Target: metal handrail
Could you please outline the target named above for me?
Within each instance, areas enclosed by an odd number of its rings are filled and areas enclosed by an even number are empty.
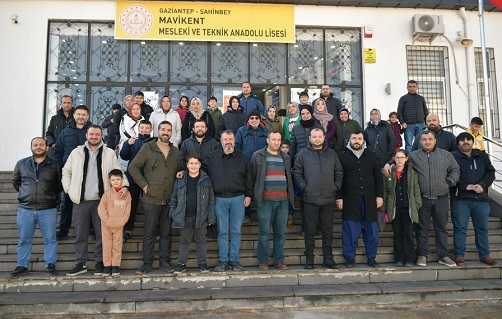
[[[445,125],[447,126],[442,126],[443,129],[453,128],[456,127],[460,128],[464,130],[467,130],[467,127],[465,127],[459,124],[455,123],[456,124]],[[502,144],[487,137],[483,135],[482,134],[483,139],[496,145],[500,147],[502,147]]]

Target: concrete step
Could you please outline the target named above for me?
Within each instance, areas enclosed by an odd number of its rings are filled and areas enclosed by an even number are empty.
[[[304,309],[308,307],[352,308],[371,307],[391,307],[404,304],[411,305],[430,305],[456,304],[470,302],[489,302],[496,303],[502,301],[502,282],[499,276],[492,279],[452,279],[451,277],[465,277],[466,271],[444,270],[447,280],[437,280],[441,275],[437,272],[432,272],[436,279],[412,281],[414,271],[399,272],[391,281],[379,281],[378,278],[392,278],[387,270],[382,270],[382,275],[372,272],[357,272],[346,275],[337,272],[327,273],[312,272],[270,276],[260,274],[222,275],[190,276],[105,279],[77,279],[69,281],[51,280],[49,285],[44,285],[40,280],[18,287],[19,294],[10,283],[4,285],[4,292],[0,301],[0,312],[7,316],[37,317],[55,315],[77,316],[82,314],[111,315],[134,314],[138,315],[155,313],[170,314],[196,313],[221,310],[254,311],[277,309]],[[47,290],[40,292],[31,292],[33,288],[37,289],[41,286],[48,286]]]

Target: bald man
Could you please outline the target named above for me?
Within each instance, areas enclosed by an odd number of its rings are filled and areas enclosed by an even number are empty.
[[[454,151],[458,149],[455,138],[456,138],[454,134],[448,131],[446,131],[441,127],[439,118],[437,114],[431,113],[426,118],[426,126],[428,130],[434,132],[436,140],[436,147],[443,149],[450,152]],[[414,151],[420,148],[420,135],[421,134],[417,135],[413,144],[412,150]]]

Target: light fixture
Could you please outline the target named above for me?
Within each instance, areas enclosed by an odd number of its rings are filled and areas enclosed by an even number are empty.
[[[179,45],[183,45],[184,43],[183,42],[179,42]]]

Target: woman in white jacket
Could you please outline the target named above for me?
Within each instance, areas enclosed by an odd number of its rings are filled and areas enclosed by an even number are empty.
[[[131,138],[134,138],[138,136],[139,124],[141,120],[144,120],[144,118],[141,114],[141,107],[137,104],[133,104],[129,112],[125,114],[120,124],[119,133],[120,131],[120,150],[122,147],[123,143]]]

